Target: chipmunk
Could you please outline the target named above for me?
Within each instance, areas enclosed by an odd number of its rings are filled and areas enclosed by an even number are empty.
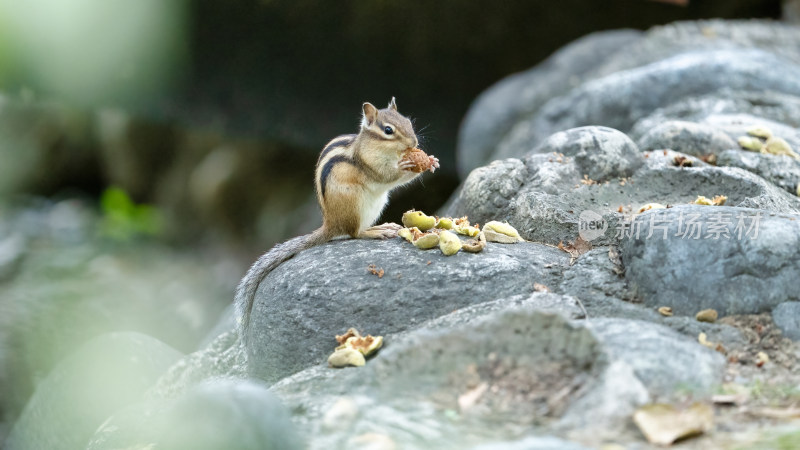
[[[323,223],[321,227],[309,234],[291,239],[274,247],[258,259],[250,268],[236,289],[235,304],[240,330],[240,336],[244,339],[249,323],[256,292],[261,281],[275,268],[301,251],[327,242],[341,236],[365,239],[383,239],[395,237],[401,227],[394,222],[372,227],[387,203],[389,191],[410,181],[421,174],[413,171],[414,163],[403,158],[406,149],[418,147],[418,139],[409,119],[398,113],[394,96],[386,108],[379,110],[368,102],[362,105],[363,114],[359,133],[339,136],[328,142],[320,154],[315,171],[315,185],[317,198],[323,217]],[[429,155],[432,171],[439,167],[438,158]]]

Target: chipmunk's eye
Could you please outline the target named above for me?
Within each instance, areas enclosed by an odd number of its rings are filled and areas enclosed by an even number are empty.
[[[394,132],[393,128],[392,127],[387,125],[387,126],[384,127],[384,133],[388,135],[392,135]]]

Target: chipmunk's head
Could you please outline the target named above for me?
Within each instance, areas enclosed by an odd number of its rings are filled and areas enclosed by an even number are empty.
[[[394,96],[385,109],[378,109],[370,103],[364,103],[362,108],[363,114],[361,125],[361,132],[366,134],[373,140],[378,141],[375,144],[389,151],[394,150],[401,153],[408,148],[416,148],[418,145],[418,140],[410,120],[402,115],[397,111],[397,107]]]

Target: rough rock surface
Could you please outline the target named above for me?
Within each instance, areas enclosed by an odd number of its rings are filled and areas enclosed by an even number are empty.
[[[713,308],[722,315],[758,313],[768,311],[786,300],[800,300],[800,292],[795,288],[800,272],[800,256],[797,251],[800,240],[800,215],[778,214],[743,208],[696,206],[683,206],[665,210],[648,211],[629,223],[630,227],[621,243],[626,270],[626,275],[637,295],[649,306],[670,306],[676,314],[693,315],[704,309]]]
[[[496,144],[509,129],[522,118],[532,114],[553,95],[566,92],[584,80],[587,73],[591,73],[598,64],[618,49],[638,40],[642,33],[632,30],[617,30],[593,34],[574,41],[557,52],[541,64],[525,72],[510,76],[483,92],[474,102],[464,119],[460,130],[458,142],[459,157],[457,161],[459,174],[465,178],[471,170],[479,166],[479,162],[486,161],[495,149]],[[543,84],[549,88],[542,89]]]
[[[553,285],[561,266],[567,263],[567,255],[559,250],[538,244],[490,245],[479,254],[460,253],[451,257],[444,257],[439,250],[421,251],[398,238],[388,242],[352,240],[334,242],[305,251],[280,266],[261,282],[252,312],[248,338],[247,356],[251,374],[271,383],[311,365],[324,362],[335,345],[334,336],[354,327],[365,333],[394,333],[466,306],[506,296],[532,292],[535,284]],[[371,274],[368,269],[371,264],[384,270],[383,278]]]
[[[785,155],[773,155],[741,150],[728,150],[721,153],[717,160],[717,165],[724,166],[737,167],[752,172],[779,187],[793,194],[797,193],[798,186],[800,186],[800,161]]]
[[[629,139],[617,138],[621,133],[601,127],[584,127],[556,134],[543,142],[546,155],[535,149],[522,160],[510,159],[499,161],[473,171],[447,207],[446,213],[455,216],[468,215],[472,220],[483,222],[500,218],[513,224],[526,239],[553,244],[571,241],[578,237],[581,220],[585,221],[588,214],[607,225],[604,232],[591,241],[596,244],[611,244],[618,233],[623,213],[631,214],[647,203],[684,204],[694,201],[698,195],[727,195],[729,205],[763,208],[769,211],[795,213],[800,211],[800,200],[758,177],[738,168],[708,166],[704,164],[688,167],[677,166],[674,158],[686,156],[675,153],[665,162],[659,152],[639,153]],[[586,174],[590,160],[605,160],[606,164],[597,166],[593,172],[600,180],[593,179]],[[575,151],[594,139],[597,145],[588,149]],[[616,142],[607,136],[615,136]]]
[[[678,121],[663,122],[649,131],[638,141],[639,148],[644,151],[668,149],[695,156],[704,156],[710,154],[719,154],[725,150],[738,148],[737,142],[725,133],[710,126],[692,122]]]
[[[772,312],[773,319],[778,327],[780,328],[785,336],[796,341],[800,341],[800,302],[796,301],[780,303]]]
[[[350,437],[369,432],[384,436],[400,446],[414,447],[446,443],[463,448],[482,442],[517,437],[531,424],[536,431],[549,423],[557,429],[583,427],[587,434],[612,424],[655,395],[666,394],[678,384],[691,387],[701,396],[720,375],[723,364],[721,356],[663,328],[642,322],[611,319],[567,323],[562,317],[539,312],[535,301],[522,304],[511,302],[489,316],[478,306],[469,307],[440,319],[449,323],[447,327],[427,327],[392,338],[376,360],[357,370],[308,369],[278,383],[272,390],[293,410],[306,411],[298,419],[313,437],[311,448],[341,447]],[[673,345],[686,359],[671,364],[653,364],[660,359],[656,350]],[[474,427],[475,421],[490,419],[494,425],[488,428]],[[476,389],[486,390],[471,401],[464,399]],[[346,420],[334,421],[343,411],[350,411]],[[536,294],[550,301],[558,298],[552,294]],[[442,421],[438,416],[449,414],[454,420]],[[413,415],[414,421],[402,420],[409,414]],[[642,339],[630,340],[631,334]]]

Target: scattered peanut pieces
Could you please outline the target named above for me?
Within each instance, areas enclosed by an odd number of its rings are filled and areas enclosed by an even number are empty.
[[[534,283],[534,291],[537,292],[551,292],[550,288],[542,284],[538,283]]]
[[[354,328],[350,327],[343,335],[336,335],[335,338],[337,342],[341,345],[343,345],[347,340],[348,339],[352,337],[360,337],[360,333]]]
[[[701,311],[696,314],[696,320],[701,322],[712,323],[716,321],[718,317],[717,311],[713,309],[706,309]]]
[[[340,344],[333,353],[329,356],[328,361],[331,367],[339,368],[350,366],[363,366],[366,361],[366,357],[374,353],[383,346],[383,336],[378,336],[374,337],[370,335],[363,336],[354,328],[349,328],[344,334],[335,336],[336,340]]]
[[[453,255],[457,253],[461,250],[462,246],[461,240],[457,235],[452,232],[448,230],[442,230],[439,235],[439,240],[438,244],[440,249],[445,256],[449,256]]]
[[[770,361],[769,355],[762,351],[759,351],[756,355],[756,365],[757,367],[761,367],[765,364]]]
[[[508,243],[514,243],[523,241],[517,230],[506,222],[490,221],[484,225],[483,231],[486,235],[486,239],[491,242]]]
[[[721,195],[714,196],[711,200],[706,197],[701,195],[694,200],[691,204],[711,206],[721,206],[725,204],[727,200],[727,196]]]
[[[668,317],[672,316],[673,312],[671,307],[663,306],[659,307],[657,311],[662,315]]]
[[[758,138],[769,139],[772,135],[772,131],[766,127],[760,126],[752,126],[746,130],[746,133],[751,136]]]
[[[746,136],[742,136],[737,139],[737,142],[742,149],[753,151],[760,151],[763,146],[763,142],[759,139],[754,137]]]
[[[784,155],[789,156],[795,159],[800,159],[800,155],[795,153],[787,141],[779,137],[772,136],[766,141],[764,145],[761,149],[761,153],[780,155]]]
[[[462,242],[462,249],[467,252],[473,253],[477,253],[481,251],[485,248],[487,240],[483,232],[480,232],[477,237],[477,239],[472,239],[466,242]]]
[[[647,204],[642,206],[637,212],[637,214],[639,214],[652,209],[666,209],[666,206],[662,204],[658,203],[649,203]]]
[[[426,231],[434,227],[437,221],[435,217],[428,216],[421,211],[417,211],[412,209],[412,210],[405,212],[402,217],[402,222],[404,227],[411,228],[415,227],[422,231]]]
[[[365,365],[366,360],[362,353],[353,349],[347,347],[338,349],[328,357],[328,362],[331,367],[337,368],[341,368],[349,366],[359,367]]]

